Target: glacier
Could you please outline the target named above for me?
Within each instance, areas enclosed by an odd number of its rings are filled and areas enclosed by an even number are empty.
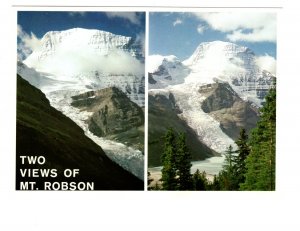
[[[35,49],[25,60],[17,62],[17,73],[43,92],[49,100],[52,106],[73,120],[76,124],[82,128],[86,135],[102,148],[109,158],[140,179],[144,180],[144,156],[142,152],[129,147],[124,144],[93,135],[88,129],[88,125],[84,122],[89,117],[89,112],[79,110],[71,106],[72,96],[83,93],[87,91],[96,90],[114,86],[126,93],[129,98],[140,106],[144,108],[145,98],[144,59],[143,54],[144,53],[133,38],[120,35],[115,35],[109,32],[79,28],[76,28],[63,31],[51,31],[46,33],[41,40],[41,47]]]
[[[164,95],[168,97],[171,92],[174,97],[176,105],[181,112],[179,115],[196,133],[200,141],[201,141],[216,152],[223,154],[228,146],[230,145],[236,148],[234,141],[227,135],[222,130],[218,121],[202,110],[201,105],[206,96],[200,93],[201,87],[208,86],[213,83],[220,82],[227,82],[238,96],[245,101],[249,102],[255,107],[260,108],[264,102],[264,97],[268,91],[272,86],[275,76],[266,70],[263,70],[257,65],[255,53],[249,48],[228,42],[218,41],[214,41],[200,44],[189,58],[181,62],[176,56],[166,56],[154,55],[148,59],[150,68],[149,68],[152,81],[149,81],[149,95]],[[223,163],[224,157],[212,157],[217,164],[206,173],[214,174],[220,170]],[[199,165],[201,171],[206,170],[203,166]]]

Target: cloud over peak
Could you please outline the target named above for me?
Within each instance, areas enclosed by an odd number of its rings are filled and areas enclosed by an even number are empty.
[[[18,53],[19,59],[23,59],[29,55],[33,50],[36,50],[40,48],[42,44],[41,39],[38,39],[34,33],[28,34],[24,31],[20,25],[18,25],[17,28],[17,35],[20,42],[18,44]]]
[[[276,75],[276,62],[275,58],[266,54],[267,55],[257,57],[255,61],[256,64],[263,70],[269,71],[271,74]]]

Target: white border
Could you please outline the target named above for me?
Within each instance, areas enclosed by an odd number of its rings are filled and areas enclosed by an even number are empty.
[[[253,1],[259,3],[255,6],[283,6],[283,9],[274,9],[278,11],[277,68],[278,83],[277,118],[277,183],[276,192],[119,192],[115,191],[75,192],[21,192],[14,191],[15,159],[15,100],[16,94],[15,90],[16,56],[16,11],[22,8],[14,8],[7,4],[2,7],[1,20],[1,78],[0,103],[1,109],[0,120],[0,230],[147,230],[163,229],[168,230],[246,230],[296,230],[300,228],[299,209],[299,165],[300,161],[299,144],[299,120],[300,116],[299,105],[299,88],[300,84],[299,63],[299,38],[298,34],[299,10],[296,5],[279,1]],[[168,11],[165,9],[151,8],[146,11]],[[150,5],[162,4],[166,1],[152,1]],[[61,1],[45,1],[44,3],[61,4]],[[206,5],[214,6],[217,1],[207,1]],[[146,10],[143,8],[132,8],[132,11]],[[242,5],[236,1],[229,1],[227,5],[234,2],[238,6]],[[94,3],[96,1],[87,1],[82,4]],[[114,7],[101,10],[116,10]],[[185,1],[187,6],[193,1]],[[16,1],[20,4],[28,1]],[[234,10],[250,10],[234,8]],[[137,4],[141,1],[131,1]],[[72,8],[73,11],[81,8]],[[117,2],[121,5],[121,1],[112,1]],[[186,7],[183,11],[189,11]]]

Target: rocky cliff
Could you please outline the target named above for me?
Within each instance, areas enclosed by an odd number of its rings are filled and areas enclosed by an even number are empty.
[[[87,120],[88,125],[91,132],[100,137],[108,137],[119,141],[123,141],[132,146],[136,147],[142,151],[143,149],[144,137],[143,133],[144,117],[144,113],[141,107],[140,107],[129,99],[122,91],[115,87],[108,88],[96,91],[91,91],[78,95],[72,97],[73,101],[71,105],[78,108],[82,111],[86,111],[90,114]]]
[[[248,102],[243,101],[233,90],[228,83],[216,83],[205,85],[200,87],[199,91],[202,95],[206,97],[201,106],[202,110],[210,115],[219,122],[220,122],[220,126],[223,131],[234,140],[238,137],[240,129],[244,128],[248,131],[253,128],[256,124],[259,118],[258,113],[258,109],[254,107]]]

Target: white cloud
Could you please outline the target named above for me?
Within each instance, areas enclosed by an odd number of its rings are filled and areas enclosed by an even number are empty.
[[[255,61],[258,66],[263,70],[269,71],[271,74],[276,75],[276,62],[275,58],[266,54],[267,55],[257,57]]]
[[[212,29],[226,33],[228,33],[227,38],[232,41],[265,42],[263,41],[272,42],[276,42],[276,13],[259,13],[243,12],[239,13],[225,12],[220,13],[191,13],[195,16],[200,19],[205,21]]]
[[[176,19],[173,23],[173,25],[174,27],[178,25],[183,24],[183,21],[180,19]]]
[[[104,13],[108,16],[106,17],[112,18],[117,17],[129,20],[131,23],[135,24],[140,25],[140,20],[136,12],[106,12]]]
[[[120,74],[125,74],[144,75],[144,65],[140,61],[133,57],[127,52],[118,49],[112,50],[106,55],[97,52],[92,48],[87,47],[83,50],[82,47],[66,47],[62,45],[58,45],[55,54],[44,59],[38,62],[30,60],[25,60],[29,63],[24,62],[29,66],[32,67],[40,71],[52,73],[58,75],[62,75],[71,76],[74,74],[83,73],[91,71],[98,71],[102,73],[119,75]]]
[[[30,35],[25,32],[19,24],[17,27],[17,35],[20,40],[19,44],[18,45],[18,53],[19,51],[18,58],[21,59],[22,59],[26,57],[34,50],[36,50],[40,48],[42,44],[41,39],[38,39],[35,34],[31,32],[31,34]]]
[[[197,27],[197,31],[199,34],[203,34],[203,33],[206,29],[207,28],[203,25],[199,24]]]
[[[145,33],[141,32],[141,33],[136,35],[135,43],[141,44],[142,48],[142,52],[145,57]]]
[[[144,64],[127,52],[118,49],[112,50],[107,54],[97,53],[92,47],[78,46],[66,46],[66,44],[57,44],[56,51],[52,56],[48,56],[44,59],[38,60],[36,55],[29,55],[34,51],[39,52],[42,48],[43,42],[32,33],[29,35],[18,24],[18,37],[20,40],[18,46],[18,60],[25,60],[24,62],[29,66],[41,71],[43,71],[55,74],[63,74],[70,75],[74,73],[78,73],[98,70],[99,72],[114,74],[125,74],[144,75]],[[144,34],[138,34],[135,42],[141,43],[145,47]]]
[[[148,56],[147,60],[147,64],[148,72],[152,73],[156,71],[157,71],[158,67],[161,65],[164,58],[164,56],[158,55],[151,55],[149,56]]]

